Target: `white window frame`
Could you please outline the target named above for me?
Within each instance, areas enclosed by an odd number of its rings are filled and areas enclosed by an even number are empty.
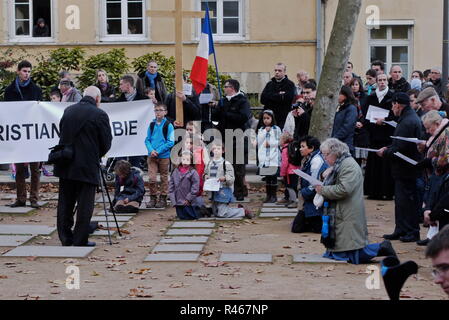
[[[414,24],[408,21],[405,23],[401,23],[401,21],[382,21],[380,25],[387,28],[387,39],[371,39],[371,29],[368,29],[368,46],[369,64],[366,68],[370,68],[371,64],[371,47],[386,47],[385,73],[389,74],[390,69],[393,64],[392,57],[392,47],[400,46],[408,48],[408,57],[407,78],[410,78],[411,74],[413,71],[413,60],[414,62],[413,53],[413,28]],[[408,39],[392,39],[392,27],[400,25],[408,27]],[[401,64],[400,62],[395,64]],[[407,81],[410,79],[406,79]]]
[[[115,0],[117,1],[121,1],[121,16],[122,34],[118,35],[107,35],[107,12],[106,8],[107,0],[101,0],[100,12],[101,24],[101,31],[100,42],[113,42],[120,41],[124,42],[139,41],[146,41],[148,36],[148,20],[146,16],[146,12],[149,6],[148,5],[147,0],[142,0],[143,10],[143,18],[142,16],[143,24],[142,26],[143,30],[143,34],[128,34],[128,15],[127,8],[128,0]]]
[[[51,30],[50,29],[51,37],[33,37],[34,20],[33,11],[33,1],[40,1],[38,0],[28,0],[29,4],[30,30],[30,35],[16,35],[16,28],[15,24],[16,20],[15,0],[8,0],[9,12],[9,17],[12,17],[9,20],[9,42],[22,43],[31,43],[38,42],[36,43],[49,42],[55,42],[56,26],[55,22],[56,2],[55,0],[50,0]]]
[[[223,2],[226,2],[227,0],[214,0],[217,4],[217,17],[213,17],[217,19],[217,33],[213,33],[214,40],[222,41],[226,41],[245,40],[245,29],[244,31],[245,25],[245,4],[246,0],[228,0],[230,1],[235,1],[239,2],[239,33],[233,34],[223,34]],[[198,38],[199,40],[199,35],[201,35],[201,28],[202,28],[200,19],[198,19],[196,26]],[[197,0],[197,10],[201,10],[201,0]],[[214,13],[211,9],[209,13]]]

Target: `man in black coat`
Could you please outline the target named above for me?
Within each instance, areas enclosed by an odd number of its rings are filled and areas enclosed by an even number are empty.
[[[60,144],[72,143],[74,148],[74,159],[68,164],[55,164],[54,175],[60,178],[59,185],[59,198],[57,212],[57,226],[59,237],[63,246],[95,246],[94,242],[88,242],[89,226],[94,207],[95,192],[100,180],[100,160],[111,147],[112,136],[108,115],[100,109],[101,93],[97,87],[92,86],[85,89],[83,100],[78,103],[70,106],[66,109],[60,122]],[[72,233],[74,209],[76,203],[77,215],[74,231]]]
[[[20,62],[17,69],[17,77],[5,90],[4,101],[42,101],[42,90],[30,79],[32,66],[30,62],[23,60],[25,61]],[[21,207],[26,206],[26,199],[27,195],[25,177],[27,168],[24,163],[16,164],[16,176],[15,176],[17,192],[17,200],[9,206],[13,207]],[[39,208],[38,200],[40,177],[39,162],[34,162],[29,164],[31,173],[30,203],[32,208]]]
[[[419,209],[418,192],[416,182],[421,170],[414,165],[398,157],[395,153],[399,153],[418,162],[422,159],[415,143],[397,139],[393,139],[392,144],[388,147],[384,147],[379,150],[377,154],[390,160],[392,175],[395,181],[395,229],[392,234],[384,235],[384,239],[395,240],[399,239],[403,242],[415,242],[419,240]],[[407,93],[395,93],[392,99],[393,105],[392,110],[395,116],[399,117],[397,126],[394,132],[394,136],[421,139],[423,134],[421,121],[414,110],[410,106],[410,101]]]
[[[158,65],[156,61],[149,61],[147,65],[147,70],[139,74],[139,78],[141,79],[143,85],[143,89],[147,88],[151,88],[155,89],[156,98],[158,102],[164,102],[167,96],[166,87],[164,83],[163,79],[158,71]]]
[[[283,129],[287,116],[291,109],[296,90],[295,84],[289,80],[286,74],[286,66],[282,63],[277,63],[274,70],[275,73],[273,78],[266,85],[261,95],[261,102],[264,106],[264,110],[269,109],[273,110],[275,115],[276,121],[279,127]]]
[[[238,81],[233,79],[226,80],[224,87],[225,96],[218,105],[217,111],[214,116],[214,120],[219,122],[217,128],[221,133],[225,148],[226,160],[230,161],[233,165],[235,174],[234,189],[234,195],[237,201],[242,201],[248,195],[248,191],[245,185],[246,165],[248,161],[248,152],[249,142],[247,138],[236,135],[236,139],[230,136],[226,138],[226,130],[229,129],[233,131],[237,129],[244,131],[250,128],[250,120],[252,116],[248,99],[240,90],[240,85]],[[230,156],[230,150],[226,151],[226,146],[231,143],[226,141],[227,138],[232,140],[232,159]]]

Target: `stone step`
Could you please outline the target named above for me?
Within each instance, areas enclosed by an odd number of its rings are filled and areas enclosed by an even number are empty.
[[[340,261],[332,259],[325,258],[320,254],[296,254],[294,255],[293,256],[293,263],[332,263],[345,264],[348,262],[344,261]]]
[[[171,228],[214,228],[216,224],[215,223],[207,222],[174,222]]]
[[[203,244],[159,244],[153,249],[152,253],[161,252],[200,252],[203,250],[204,246]]]
[[[6,253],[1,256],[8,257],[46,257],[69,258],[83,258],[88,256],[96,247],[78,247],[48,246],[20,246]]]
[[[224,253],[220,255],[219,261],[224,262],[240,262],[261,263],[271,263],[273,262],[272,255],[270,254],[248,254],[228,253]]]
[[[199,253],[152,253],[147,256],[144,260],[146,262],[195,262],[197,261],[199,257]]]
[[[56,227],[53,227],[41,225],[17,225],[13,224],[9,225],[3,224],[1,225],[0,226],[0,234],[19,235],[49,235],[55,231],[56,231]]]
[[[176,236],[172,237],[165,237],[160,240],[159,243],[168,244],[173,244],[177,243],[182,244],[188,244],[193,243],[191,244],[202,243],[207,243],[207,242],[209,238],[205,236]]]
[[[167,236],[182,235],[207,235],[207,236],[212,234],[213,230],[214,229],[169,229],[166,234]]]
[[[31,235],[0,235],[0,247],[15,247],[23,244],[29,241],[35,237]]]

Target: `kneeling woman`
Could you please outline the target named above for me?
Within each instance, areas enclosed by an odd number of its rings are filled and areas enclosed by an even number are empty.
[[[363,193],[363,175],[360,167],[350,154],[348,146],[339,140],[334,138],[330,138],[323,142],[320,148],[325,160],[331,168],[327,170],[329,172],[324,181],[324,185],[315,187],[316,192],[324,197],[325,203],[329,203],[328,212],[335,212],[335,217],[330,234],[334,234],[334,240],[331,245],[326,241],[327,252],[324,255],[324,257],[337,260],[343,260],[354,264],[367,263],[373,258],[377,256],[397,256],[389,240],[381,243],[368,244],[368,233],[365,212]]]
[[[296,219],[298,223],[298,227],[295,232],[301,233],[302,232],[309,232],[320,233],[322,225],[322,208],[317,208],[313,202],[316,193],[313,186],[306,180],[301,178],[301,186],[300,193],[304,201],[304,208],[298,212],[298,218]],[[303,158],[302,163],[302,170],[316,179],[320,179],[320,177],[323,172],[328,166],[325,162],[320,151],[320,142],[316,137],[306,136],[300,139],[300,153]]]

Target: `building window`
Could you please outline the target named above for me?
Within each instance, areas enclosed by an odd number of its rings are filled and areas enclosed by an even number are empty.
[[[377,60],[385,61],[385,72],[388,73],[392,65],[398,65],[402,67],[403,73],[403,77],[408,80],[412,70],[412,61],[411,57],[412,51],[412,45],[411,41],[412,37],[412,27],[408,25],[383,25],[376,29],[369,30],[369,34],[370,62]]]
[[[141,0],[103,0],[103,10],[105,19],[103,35],[106,40],[116,39],[122,37],[122,38],[127,37],[123,40],[142,39],[145,35],[145,1]]]
[[[53,8],[52,0],[12,0],[11,4],[12,10],[12,21],[11,30],[12,40],[25,41],[40,41],[44,40],[47,41],[51,38],[53,33],[52,22],[52,6]]]
[[[210,12],[214,13],[212,18],[211,16],[211,26],[213,34],[216,38],[225,40],[242,39],[243,35],[243,0],[218,0],[214,1],[201,1],[201,9],[203,12],[206,8],[206,3],[208,4]],[[199,30],[201,30],[201,26],[203,22],[203,18],[199,26]]]

